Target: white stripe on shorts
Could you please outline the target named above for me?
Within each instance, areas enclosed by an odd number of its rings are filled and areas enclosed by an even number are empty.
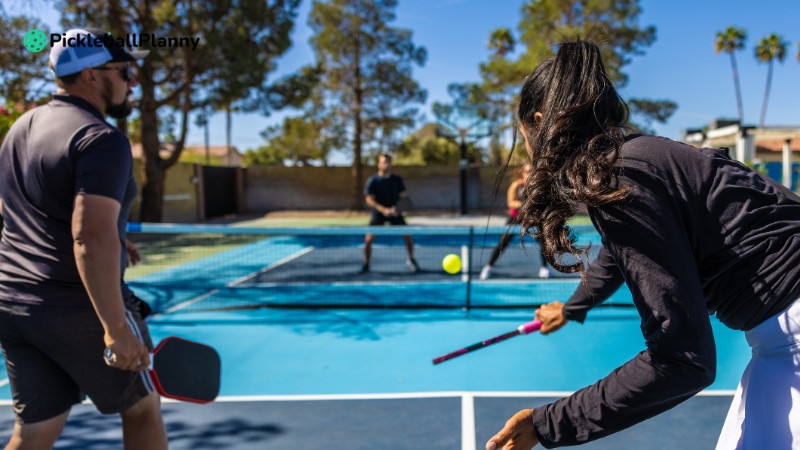
[[[136,321],[131,312],[126,309],[125,312],[127,321],[132,331],[139,340],[144,344],[144,339],[140,329]],[[156,389],[155,388],[148,370],[138,372],[148,394],[152,392]]]

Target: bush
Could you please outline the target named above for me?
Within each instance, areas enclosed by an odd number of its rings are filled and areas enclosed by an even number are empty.
[[[8,132],[14,122],[27,111],[34,108],[37,105],[32,103],[27,105],[23,103],[19,102],[15,104],[7,106],[0,106],[0,144],[2,144],[5,136]]]

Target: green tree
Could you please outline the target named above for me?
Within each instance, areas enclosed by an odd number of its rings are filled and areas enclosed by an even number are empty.
[[[788,44],[782,37],[773,33],[759,40],[755,50],[755,54],[757,61],[767,63],[768,67],[768,71],[765,90],[759,122],[759,127],[764,127],[768,102],[770,91],[773,72],[774,61],[783,62]]]
[[[636,122],[632,123],[633,132],[645,134],[654,134],[655,132],[651,126],[654,121],[664,123],[674,113],[677,108],[677,103],[667,100],[630,99],[628,103],[631,116],[640,118]]]
[[[318,107],[317,114],[324,112],[332,130],[331,135],[341,138],[345,129],[350,137],[348,142],[352,149],[353,199],[351,208],[363,209],[363,158],[365,148],[371,143],[380,145],[380,141],[387,142],[398,128],[410,124],[416,112],[412,105],[424,102],[426,94],[412,78],[412,67],[424,65],[427,55],[426,50],[413,44],[411,31],[390,26],[395,19],[396,0],[315,0],[308,21],[314,34],[310,40],[322,72],[313,103]]]
[[[396,165],[416,165],[441,164],[451,164],[458,163],[460,157],[458,145],[451,139],[443,137],[437,136],[436,130],[437,124],[430,123],[425,125],[404,139],[401,144],[396,147],[396,156],[393,162]]]
[[[289,161],[294,165],[309,165],[314,161],[318,161],[326,166],[328,154],[330,150],[321,133],[318,124],[312,120],[302,117],[286,117],[281,125],[268,128],[261,134],[268,140],[268,144],[246,154],[246,161],[250,164],[282,164]]]
[[[504,57],[513,52],[516,44],[512,31],[507,28],[499,28],[491,32],[487,47],[489,48],[493,55]]]
[[[140,131],[144,163],[140,221],[158,222],[162,218],[164,185],[166,170],[178,161],[187,139],[189,113],[209,105],[231,105],[246,98],[256,98],[254,92],[264,87],[266,77],[274,68],[274,60],[290,46],[289,34],[295,19],[299,0],[147,0],[143,2],[131,0],[64,0],[61,5],[64,25],[81,24],[109,30],[114,34],[135,33],[153,34],[162,37],[189,37],[202,39],[195,49],[190,46],[178,48],[152,48],[151,54],[141,62],[138,78],[141,88],[141,100],[138,108],[141,126]],[[159,114],[176,114],[180,117],[172,154],[166,158],[160,157]]]
[[[0,101],[9,106],[18,103],[28,104],[33,103],[45,103],[49,98],[49,93],[56,91],[48,68],[48,51],[34,53],[26,50],[22,43],[22,38],[28,30],[37,29],[49,35],[49,30],[37,19],[24,16],[10,17],[0,12],[0,46],[3,50],[0,54]]]
[[[746,30],[730,26],[723,31],[717,33],[715,38],[714,47],[716,53],[729,53],[734,82],[737,105],[739,123],[743,125],[744,120],[741,89],[739,80],[738,69],[735,56],[735,52],[744,48],[747,35]]]
[[[642,11],[638,0],[527,0],[522,7],[522,16],[517,28],[517,36],[505,29],[496,30],[491,34],[489,59],[480,65],[482,89],[491,102],[508,111],[517,95],[521,82],[531,71],[534,66],[553,54],[555,44],[569,38],[581,36],[591,38],[602,43],[603,59],[610,78],[618,89],[624,87],[629,82],[625,69],[634,56],[640,55],[656,40],[655,26],[639,26],[639,17]],[[639,111],[649,121],[664,122],[669,116],[647,116],[649,109]],[[638,99],[628,99],[642,102],[654,100]],[[508,128],[504,127],[495,127],[499,132]],[[670,102],[667,100],[659,100],[655,102]]]

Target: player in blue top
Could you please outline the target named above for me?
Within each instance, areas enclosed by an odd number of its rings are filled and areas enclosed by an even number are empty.
[[[406,225],[405,219],[397,206],[399,199],[408,199],[404,183],[401,177],[391,172],[392,159],[390,155],[383,153],[378,156],[378,173],[370,177],[367,181],[365,188],[366,204],[372,208],[370,226],[379,226],[387,222],[391,225]],[[407,265],[412,272],[419,272],[419,267],[413,256],[414,245],[411,235],[404,235],[407,251]],[[371,247],[376,235],[367,234],[365,238],[364,261],[361,273],[369,272],[371,256]]]

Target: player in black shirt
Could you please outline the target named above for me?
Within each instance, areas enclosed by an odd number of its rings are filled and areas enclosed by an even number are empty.
[[[128,258],[139,256],[125,238],[125,226],[136,191],[129,140],[117,129],[106,122],[105,117],[125,118],[133,110],[128,96],[137,84],[132,67],[137,56],[89,31],[76,29],[65,32],[64,42],[52,45],[49,61],[59,89],[53,100],[24,114],[12,126],[0,149],[0,196],[5,224],[0,241],[0,341],[8,370],[17,421],[7,448],[51,448],[63,429],[72,405],[81,402],[87,394],[102,413],[121,415],[125,448],[167,449],[166,433],[160,411],[160,401],[147,371],[152,344],[142,312],[122,278]],[[103,357],[106,348],[115,356],[106,361]],[[92,40],[93,46],[80,44]]]
[[[367,205],[372,208],[369,226],[378,226],[387,223],[391,225],[406,225],[405,220],[397,205],[400,199],[408,200],[405,186],[401,177],[391,172],[391,155],[381,153],[378,157],[378,173],[371,176],[367,181],[364,192]],[[417,272],[420,268],[413,256],[414,246],[411,235],[405,235],[407,254],[407,265],[412,272]],[[369,272],[371,256],[371,248],[375,238],[374,234],[367,234],[365,238],[364,262],[360,273]]]
[[[539,443],[548,448],[580,444],[614,433],[672,408],[710,385],[716,377],[715,344],[709,316],[714,313],[725,326],[744,331],[754,354],[741,380],[716,449],[800,449],[800,300],[800,198],[782,186],[715,149],[698,149],[660,137],[624,135],[628,109],[608,80],[597,46],[581,40],[561,44],[556,55],[539,65],[523,84],[517,115],[534,170],[526,185],[528,196],[520,214],[523,228],[537,230],[549,261],[559,272],[581,272],[585,280],[566,305],[552,304],[537,310],[544,334],[560,328],[567,319],[582,321],[588,309],[608,298],[624,281],[630,290],[639,314],[647,348],[602,380],[550,405],[518,412],[487,444],[486,449],[527,450]],[[590,266],[559,264],[555,255],[567,253],[585,257],[585,249],[575,247],[566,222],[580,202],[585,204],[604,244],[597,259]]]

